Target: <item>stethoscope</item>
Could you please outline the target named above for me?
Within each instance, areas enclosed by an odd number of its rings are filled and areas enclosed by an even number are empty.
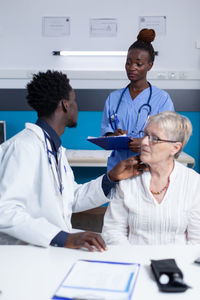
[[[140,131],[138,131],[138,127],[140,118],[141,111],[145,109],[146,111],[147,109],[147,118],[145,123],[145,125],[147,121],[149,116],[151,113],[151,107],[150,102],[152,95],[152,87],[150,83],[151,82],[148,82],[150,90],[150,91],[147,103],[141,105],[138,111],[136,126],[136,134],[140,133]],[[126,91],[129,87],[129,84],[128,84],[123,91],[118,102],[118,103],[115,113],[114,111],[110,118],[112,123],[113,130],[119,129],[118,128],[119,121],[118,116],[118,112],[120,105],[122,101],[122,99]]]
[[[54,181],[57,183],[60,194],[62,195],[62,192],[64,188],[62,181],[62,178],[60,169],[58,164],[59,164],[59,162],[57,163],[56,161],[55,165],[57,174],[58,175],[56,179],[55,173],[53,169],[51,157],[51,155],[55,156],[53,151],[51,151],[48,147],[47,138],[48,136],[46,132],[42,129],[44,134],[46,148],[48,160],[49,163],[54,177]],[[64,165],[64,167],[66,173],[66,168]],[[58,177],[58,182],[57,180]]]

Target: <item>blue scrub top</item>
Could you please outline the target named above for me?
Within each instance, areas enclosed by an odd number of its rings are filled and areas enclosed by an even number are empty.
[[[125,90],[118,110],[117,115],[119,122],[117,127],[128,131],[127,135],[133,137],[138,137],[137,133],[145,128],[147,122],[148,112],[146,108],[142,109],[138,120],[138,112],[141,106],[147,103],[149,96],[150,92],[150,88],[143,90],[133,101],[128,88],[126,90],[124,88],[115,91],[110,94],[107,99],[105,104],[102,122],[101,127],[101,134],[102,136],[109,132],[114,132],[116,129],[115,123],[111,121],[111,117],[116,111],[120,97]],[[154,115],[163,111],[174,111],[174,106],[172,101],[168,93],[152,85],[152,95],[149,103],[151,107],[151,111],[150,115]],[[108,160],[107,170],[112,169],[118,162],[136,154],[129,150],[114,150]]]

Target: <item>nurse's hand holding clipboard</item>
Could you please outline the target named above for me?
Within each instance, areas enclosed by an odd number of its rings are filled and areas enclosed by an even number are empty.
[[[126,135],[127,134],[127,130],[117,129],[113,132],[114,133],[109,132],[105,135],[108,136],[115,136]]]

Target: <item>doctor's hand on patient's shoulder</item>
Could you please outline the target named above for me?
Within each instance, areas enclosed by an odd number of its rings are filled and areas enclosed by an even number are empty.
[[[129,143],[129,148],[132,152],[137,153],[141,152],[141,143],[142,139],[140,138],[134,138],[130,137],[131,141]]]
[[[65,245],[66,248],[79,249],[83,247],[88,249],[90,251],[94,252],[95,250],[95,248],[99,251],[101,252],[107,250],[106,244],[105,243],[101,236],[99,234],[92,232],[87,231],[85,232],[81,232],[69,234],[67,239]]]
[[[106,136],[118,136],[126,134],[125,135],[127,134],[127,130],[117,129],[112,133],[110,132],[106,133]]]
[[[108,175],[111,181],[117,181],[126,179],[131,177],[140,175],[143,171],[148,171],[148,170],[147,166],[142,163],[141,162],[139,156],[132,156],[134,157],[129,157],[128,159],[120,161],[113,169],[109,171]]]

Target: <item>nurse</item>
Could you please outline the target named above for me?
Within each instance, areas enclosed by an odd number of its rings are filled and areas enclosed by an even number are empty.
[[[168,93],[152,85],[147,80],[147,72],[150,71],[153,65],[155,56],[155,52],[151,42],[153,42],[155,38],[155,31],[152,29],[142,29],[139,33],[136,41],[129,47],[125,67],[128,79],[131,81],[125,88],[112,92],[108,97],[105,104],[101,128],[101,135],[110,136],[117,136],[127,134],[132,140],[129,144],[129,150],[118,150],[112,151],[111,155],[108,159],[108,163],[107,168],[109,172],[118,162],[136,154],[140,152],[142,132],[147,122],[149,116],[164,111],[174,111],[174,107],[171,99]]]
[[[78,212],[99,206],[108,201],[109,190],[116,184],[113,182],[141,173],[137,171],[138,161],[133,158],[119,164],[107,174],[83,185],[78,185],[74,180],[73,172],[68,163],[65,149],[61,145],[61,136],[64,132],[66,127],[74,127],[77,123],[77,105],[74,92],[66,75],[56,71],[48,71],[34,75],[33,79],[27,86],[28,93],[27,97],[29,105],[38,113],[38,119],[36,124],[27,123],[26,128],[12,138],[0,145],[0,244],[32,244],[45,247],[52,246],[75,248],[85,247],[92,251],[96,248],[100,251],[107,249],[101,235],[91,232],[72,233],[71,218],[72,212]]]

